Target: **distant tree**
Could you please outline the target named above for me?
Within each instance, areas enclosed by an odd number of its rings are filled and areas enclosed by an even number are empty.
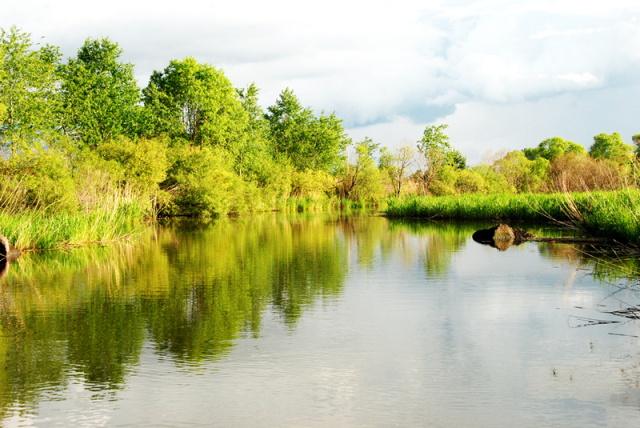
[[[624,143],[619,133],[615,132],[610,135],[603,133],[594,136],[594,143],[589,150],[589,154],[595,159],[608,159],[613,160],[621,164],[627,164],[631,162],[633,158],[633,154],[634,150],[633,146]]]
[[[640,158],[640,134],[636,134],[632,136],[632,139],[636,146],[635,154],[636,152],[636,158]]]
[[[340,119],[333,113],[328,116],[323,112],[316,118],[310,108],[303,108],[293,91],[287,88],[282,92],[274,105],[269,107],[265,117],[269,125],[269,134],[274,156],[280,161],[290,162],[297,170],[302,171],[309,169],[321,170],[329,172],[336,169],[340,164],[343,158],[343,153],[351,142],[345,132]]]
[[[407,176],[410,168],[415,161],[415,149],[411,146],[405,145],[397,149],[396,153],[391,153],[385,146],[381,150],[379,165],[380,169],[388,174],[390,180],[393,186],[394,196],[400,197],[402,193],[402,189],[407,180]]]
[[[441,125],[430,125],[425,128],[422,139],[418,142],[417,147],[420,154],[419,161],[421,181],[426,194],[431,183],[438,175],[441,169],[446,166],[451,166],[457,169],[464,169],[466,166],[466,160],[459,151],[452,149],[449,142],[449,138],[443,131],[449,126],[445,124]]]
[[[571,153],[582,154],[586,153],[586,149],[581,145],[564,139],[560,137],[552,137],[554,138],[549,138],[543,141],[535,148],[525,148],[524,153],[529,160],[534,160],[538,158],[543,158],[551,161],[564,154]]]
[[[518,150],[507,153],[505,157],[495,162],[492,167],[495,172],[503,176],[507,182],[515,191],[522,192],[533,192],[543,190],[548,177],[550,165],[549,161],[543,157],[538,158],[534,161],[527,159],[523,151]]]
[[[111,42],[107,37],[97,40],[87,39],[82,47],[78,50],[77,57],[69,60],[67,64],[60,66],[60,72],[62,79],[61,89],[64,109],[63,125],[66,133],[76,138],[89,148],[96,148],[101,144],[122,136],[132,136],[136,133],[140,96],[140,92],[135,78],[132,64],[119,61],[122,52],[117,43]]]
[[[346,162],[339,172],[337,177],[340,181],[338,188],[338,193],[341,197],[356,200],[372,202],[376,202],[383,197],[383,188],[381,179],[380,170],[376,167],[374,159],[375,153],[379,149],[379,144],[374,143],[370,138],[366,137],[363,141],[356,144],[355,151],[355,163]]]
[[[193,57],[188,57],[181,61],[172,60],[163,72],[153,71],[149,85],[143,91],[145,107],[150,110],[155,133],[167,133],[173,137],[187,139],[192,145],[216,147],[221,147],[235,154],[242,146],[242,141],[248,122],[248,115],[242,105],[239,95],[223,72],[208,64],[199,64]]]
[[[29,34],[23,33],[14,26],[8,31],[2,30],[0,34],[0,148],[10,149],[12,153],[34,145],[42,145],[47,136],[57,130],[57,124],[59,105],[57,93],[57,81],[56,68],[61,57],[57,47],[46,45],[35,51]]]

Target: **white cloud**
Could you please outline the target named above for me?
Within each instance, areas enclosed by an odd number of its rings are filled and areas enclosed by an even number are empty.
[[[598,90],[635,87],[640,84],[640,5],[637,1],[613,0],[605,2],[569,0],[481,0],[397,1],[375,0],[367,3],[331,0],[313,3],[288,0],[234,2],[186,0],[180,2],[115,0],[107,5],[69,0],[5,2],[0,19],[2,29],[14,25],[63,49],[65,56],[73,56],[86,38],[107,36],[122,46],[125,60],[134,63],[142,87],[153,70],[165,69],[170,59],[190,56],[223,69],[235,86],[242,87],[254,81],[261,90],[261,101],[265,107],[273,103],[282,89],[292,87],[304,105],[338,114],[355,134],[366,129],[371,137],[386,145],[405,138],[418,139],[421,134],[408,136],[433,121],[451,121],[449,131],[463,136],[472,121],[477,135],[486,135],[486,141],[514,144],[518,130],[511,125],[525,120],[509,115],[509,121],[500,120],[506,112],[526,111],[529,121],[547,137],[559,123],[545,109],[554,110],[554,102],[575,97],[586,105],[593,105],[584,121],[605,125],[603,116],[615,123],[621,122],[610,114],[611,106],[598,105]],[[482,152],[482,148],[467,140],[470,153]],[[486,119],[477,124],[470,112]],[[581,123],[583,118],[569,117],[570,122]]]

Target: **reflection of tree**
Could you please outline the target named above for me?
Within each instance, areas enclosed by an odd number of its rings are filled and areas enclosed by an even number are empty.
[[[577,268],[587,271],[600,281],[605,282],[609,281],[616,282],[625,279],[638,277],[640,274],[640,262],[635,251],[632,253],[626,252],[622,249],[598,248],[593,246],[585,245],[573,245],[549,242],[538,243],[540,253],[543,257],[555,260],[561,260],[569,263]]]
[[[347,266],[344,242],[330,217],[302,219],[266,216],[247,219],[223,220],[207,225],[175,224],[148,232],[141,243],[79,248],[65,253],[55,252],[25,255],[11,266],[0,286],[0,417],[16,402],[27,410],[39,401],[43,385],[53,388],[64,388],[70,378],[77,377],[94,389],[120,388],[126,380],[128,368],[138,361],[145,338],[149,337],[160,352],[169,354],[178,361],[198,361],[224,354],[243,331],[259,335],[264,311],[272,304],[287,324],[293,325],[308,307],[320,298],[330,298],[341,293]]]
[[[391,228],[395,235],[402,231],[409,231],[412,236],[420,237],[424,239],[424,263],[425,271],[428,276],[438,278],[445,276],[449,270],[451,261],[454,254],[461,249],[478,226],[470,223],[458,223],[436,222],[400,219],[396,220],[391,220]]]
[[[144,339],[144,322],[142,318],[138,302],[112,301],[98,291],[89,296],[90,300],[82,303],[64,314],[62,329],[66,330],[67,350],[67,359],[73,366],[74,370],[84,374],[85,380],[88,384],[116,388],[123,385],[125,378],[125,367],[129,364],[137,362]]]

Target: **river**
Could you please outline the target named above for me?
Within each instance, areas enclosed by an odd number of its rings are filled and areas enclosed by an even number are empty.
[[[484,427],[507,426],[632,426],[640,421],[640,346],[638,282],[620,278],[625,271],[606,260],[586,256],[578,247],[549,243],[527,243],[502,251],[472,241],[473,231],[490,225],[389,220],[378,216],[326,214],[294,215],[276,214],[201,222],[181,221],[147,229],[137,242],[85,246],[62,252],[29,252],[4,269],[0,283],[0,416],[3,426],[151,426],[155,427],[254,426],[371,426]],[[559,234],[549,227],[539,227],[537,234]]]

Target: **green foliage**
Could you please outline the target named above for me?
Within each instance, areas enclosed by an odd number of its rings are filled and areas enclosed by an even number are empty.
[[[137,85],[133,70],[133,64],[119,62],[122,51],[117,44],[106,38],[98,40],[87,39],[82,48],[78,49],[77,57],[69,60],[67,64],[60,66],[60,74],[62,79],[61,90],[64,112],[63,124],[65,132],[77,139],[81,144],[91,148],[96,148],[101,144],[122,136],[133,136],[138,126],[140,91]]]
[[[237,91],[243,108],[249,117],[244,132],[244,137],[235,147],[234,152],[236,157],[235,170],[243,179],[255,182],[261,186],[265,186],[270,173],[275,167],[275,162],[270,147],[270,143],[268,139],[269,126],[264,117],[264,113],[258,102],[258,98],[259,90],[253,83],[245,89],[241,89]]]
[[[159,139],[148,139],[144,138],[136,142],[125,138],[121,140],[102,144],[96,153],[106,161],[115,163],[113,173],[121,180],[121,185],[129,185],[147,195],[155,193],[160,183],[165,180],[168,167],[167,152],[167,142]]]
[[[549,168],[549,161],[544,158],[538,158],[533,161],[528,160],[523,151],[513,151],[508,153],[505,157],[495,162],[493,169],[504,177],[510,187],[519,192],[532,192],[544,190]]]
[[[164,208],[164,214],[196,216],[214,216],[225,215],[231,212],[242,212],[247,210],[244,194],[244,183],[231,169],[224,151],[220,150],[213,150],[206,147],[175,147],[169,150],[170,167],[167,173],[167,178],[162,184],[163,188],[172,195],[171,205]]]
[[[594,136],[594,143],[589,150],[589,154],[595,159],[609,159],[621,164],[628,164],[632,162],[634,150],[632,145],[625,144],[619,133],[615,132],[610,135],[603,133]]]
[[[403,187],[407,181],[409,171],[415,160],[415,151],[413,147],[407,145],[397,149],[396,153],[392,153],[385,147],[383,147],[380,154],[379,167],[382,172],[387,174],[393,186],[393,192],[396,197],[400,197],[402,194]]]
[[[294,168],[300,171],[311,169],[331,172],[335,170],[343,159],[342,155],[351,141],[347,136],[342,126],[342,121],[334,114],[326,116],[323,111],[319,117],[315,117],[310,108],[303,108],[293,91],[287,88],[280,95],[275,105],[269,107],[265,117],[269,125],[269,133],[274,157],[280,162],[291,162]]]
[[[525,148],[524,153],[529,160],[535,160],[539,158],[543,158],[552,161],[558,157],[569,153],[580,154],[586,153],[586,149],[579,144],[564,139],[559,137],[554,137],[545,140],[540,143],[538,147],[534,148]]]
[[[0,208],[10,212],[22,212],[27,209],[37,210],[42,213],[50,214],[64,212],[75,212],[78,208],[75,192],[75,185],[65,157],[59,152],[52,150],[42,152],[31,152],[11,157],[6,163],[0,174],[1,181],[0,188]]]
[[[417,147],[421,155],[419,159],[420,176],[425,193],[431,190],[431,182],[437,178],[442,168],[449,166],[459,169],[466,169],[466,160],[459,151],[452,149],[449,142],[449,138],[443,131],[449,126],[445,124],[441,125],[430,125],[425,128],[422,139],[418,142]],[[442,190],[440,191],[448,191],[448,188],[443,188],[441,184],[438,184],[434,187]]]
[[[249,117],[239,99],[238,94],[222,71],[208,64],[199,64],[193,57],[188,57],[181,61],[172,60],[163,72],[153,71],[149,85],[143,90],[145,107],[151,112],[155,134],[167,133],[174,138],[183,138],[195,145],[213,147],[221,147],[234,154],[239,149],[238,144],[242,144],[245,137],[244,133],[248,126]]]
[[[486,193],[488,186],[483,177],[479,172],[465,169],[466,170],[458,170],[455,182],[455,187],[458,193]]]
[[[293,171],[291,184],[292,188],[290,196],[295,197],[310,198],[316,200],[327,199],[329,194],[335,186],[335,178],[331,175],[323,171],[317,171],[310,170],[302,172]]]
[[[636,158],[640,158],[640,134],[636,134],[632,136],[632,139],[636,146],[635,153]],[[1,116],[1,110],[0,112],[0,118]]]
[[[2,30],[0,34],[0,148],[9,149],[12,154],[32,148],[40,148],[46,145],[47,136],[56,132],[59,104],[58,100],[56,68],[61,56],[57,47],[46,45],[35,51],[29,34],[20,32],[15,26],[8,31]],[[48,143],[56,140],[49,138]]]
[[[383,182],[381,172],[375,165],[374,156],[380,145],[375,143],[370,138],[365,137],[364,141],[357,143],[355,149],[356,163],[352,164],[345,162],[337,174],[338,180],[337,193],[339,197],[357,201],[361,201],[374,204],[384,197],[383,188]]]

